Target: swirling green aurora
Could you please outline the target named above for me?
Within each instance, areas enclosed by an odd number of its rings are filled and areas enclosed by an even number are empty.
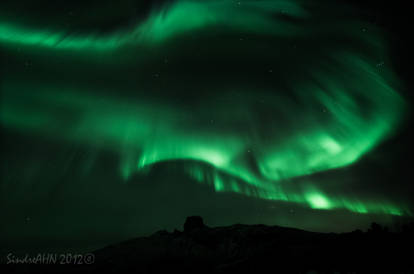
[[[16,22],[9,18],[0,18],[0,47],[11,54],[30,56],[38,61],[45,71],[58,71],[52,76],[22,76],[7,69],[1,83],[1,102],[0,123],[6,130],[64,143],[73,143],[95,150],[109,150],[119,155],[119,167],[114,167],[123,181],[129,182],[136,173],[147,172],[154,164],[171,161],[182,163],[183,170],[197,182],[210,185],[218,192],[233,192],[258,198],[297,203],[318,210],[344,209],[358,213],[382,213],[396,215],[412,215],[407,207],[395,200],[384,198],[363,199],[340,191],[333,193],[328,190],[336,181],[317,183],[314,175],[352,166],[396,131],[408,107],[395,88],[399,86],[398,80],[384,63],[388,62],[386,44],[377,30],[366,23],[322,11],[315,12],[306,1],[286,0],[236,1],[224,0],[188,1],[173,2],[152,10],[145,19],[111,32],[85,31],[81,32]],[[111,76],[106,84],[104,69],[129,73],[119,77]],[[38,162],[39,173],[45,168]],[[75,80],[67,81],[69,73]]]

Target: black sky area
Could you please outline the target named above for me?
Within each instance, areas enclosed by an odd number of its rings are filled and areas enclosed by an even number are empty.
[[[88,151],[82,149],[74,151],[71,143],[64,144],[36,137],[28,139],[17,132],[6,132],[3,128],[1,144],[2,181],[14,176],[29,174],[29,170],[12,171],[8,166],[23,160],[35,163],[65,163],[57,170],[64,170],[64,175],[57,177],[47,174],[39,179],[48,190],[33,185],[15,186],[0,182],[0,253],[53,250],[90,250],[115,242],[149,234],[162,229],[181,229],[186,216],[201,215],[209,226],[221,226],[239,223],[278,225],[323,232],[341,232],[367,228],[374,221],[393,227],[405,222],[406,218],[371,214],[363,215],[342,210],[316,210],[285,202],[272,202],[236,194],[215,192],[210,186],[196,183],[182,172],[180,163],[156,163],[149,174],[134,174],[129,183],[121,183],[117,174],[113,172],[113,166],[118,166],[118,159],[110,152],[100,152],[99,168],[94,171],[94,181],[78,175],[79,163]],[[102,0],[78,0],[74,1],[54,0],[1,0],[0,5],[0,17],[14,20],[35,27],[52,26],[58,29],[70,28],[79,33],[97,32],[105,33],[135,25],[146,18],[153,8],[174,1]],[[338,184],[345,184],[355,177],[368,181],[350,190],[358,193],[384,193],[394,199],[400,198],[414,210],[414,186],[412,182],[413,132],[413,116],[410,110],[397,133],[383,142],[353,167],[352,178],[347,171],[334,171],[338,177]],[[385,32],[389,46],[393,70],[401,80],[402,86],[398,91],[411,106],[414,102],[413,79],[412,9],[407,1],[342,0],[333,2],[327,0],[325,9],[342,1],[355,6],[355,17],[373,23]],[[33,80],[46,71],[49,82],[59,78],[71,82],[71,75],[59,75],[36,64],[38,56],[32,59],[29,55],[16,58],[15,54],[4,50],[0,44],[0,82],[11,70],[18,79],[20,72]],[[97,67],[95,73],[90,75],[86,73],[89,67],[85,67],[85,73],[79,77],[103,87],[108,83],[113,85],[119,82],[120,87],[132,84],[123,82],[127,74],[140,73],[139,67],[114,67],[108,70],[119,72],[104,79],[98,78],[99,73],[107,71],[105,67]],[[178,101],[184,108],[208,95],[208,86],[196,93],[184,88],[179,95],[166,92],[156,95]],[[28,61],[32,72],[19,67],[18,61]],[[176,62],[178,72],[189,72],[191,68],[182,67]],[[189,87],[197,84],[197,78],[184,84]],[[59,64],[60,58],[50,59],[51,64]],[[166,82],[157,84],[166,89],[170,83]],[[201,55],[197,57],[205,61],[210,57]],[[256,65],[255,60],[250,58],[251,66]],[[223,83],[232,79],[223,76]],[[267,82],[265,78],[261,83],[265,86]],[[317,174],[322,178],[329,175]],[[259,79],[261,75],[252,75]],[[149,65],[148,70],[155,69]]]

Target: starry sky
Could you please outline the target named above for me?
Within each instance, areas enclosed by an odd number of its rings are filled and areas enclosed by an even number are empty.
[[[408,28],[401,7],[366,1],[357,5],[355,1],[260,0],[88,1],[2,1],[0,5],[0,124],[2,131],[0,202],[1,217],[0,240],[6,250],[85,250],[164,229],[180,229],[186,216],[202,215],[208,225],[219,226],[237,223],[278,225],[325,232],[340,232],[366,228],[373,221],[392,226],[412,218],[414,190],[411,182],[412,94],[407,60],[411,53],[403,34]]]

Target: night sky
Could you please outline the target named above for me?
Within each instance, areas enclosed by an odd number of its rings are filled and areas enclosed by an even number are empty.
[[[391,6],[372,1],[356,4],[357,1],[255,0],[95,1],[5,1],[0,2],[0,122],[1,128],[0,241],[3,253],[12,250],[88,250],[126,239],[149,234],[161,229],[181,229],[186,216],[201,215],[210,227],[237,223],[279,225],[324,232],[340,232],[366,228],[373,221],[394,227],[412,217],[414,213],[412,174],[412,85],[410,75],[407,11],[396,3]]]

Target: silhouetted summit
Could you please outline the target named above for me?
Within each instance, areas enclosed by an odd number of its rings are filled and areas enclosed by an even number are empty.
[[[201,216],[190,216],[189,218],[188,216],[184,224],[184,231],[185,233],[189,233],[197,229],[201,229],[206,227]]]

